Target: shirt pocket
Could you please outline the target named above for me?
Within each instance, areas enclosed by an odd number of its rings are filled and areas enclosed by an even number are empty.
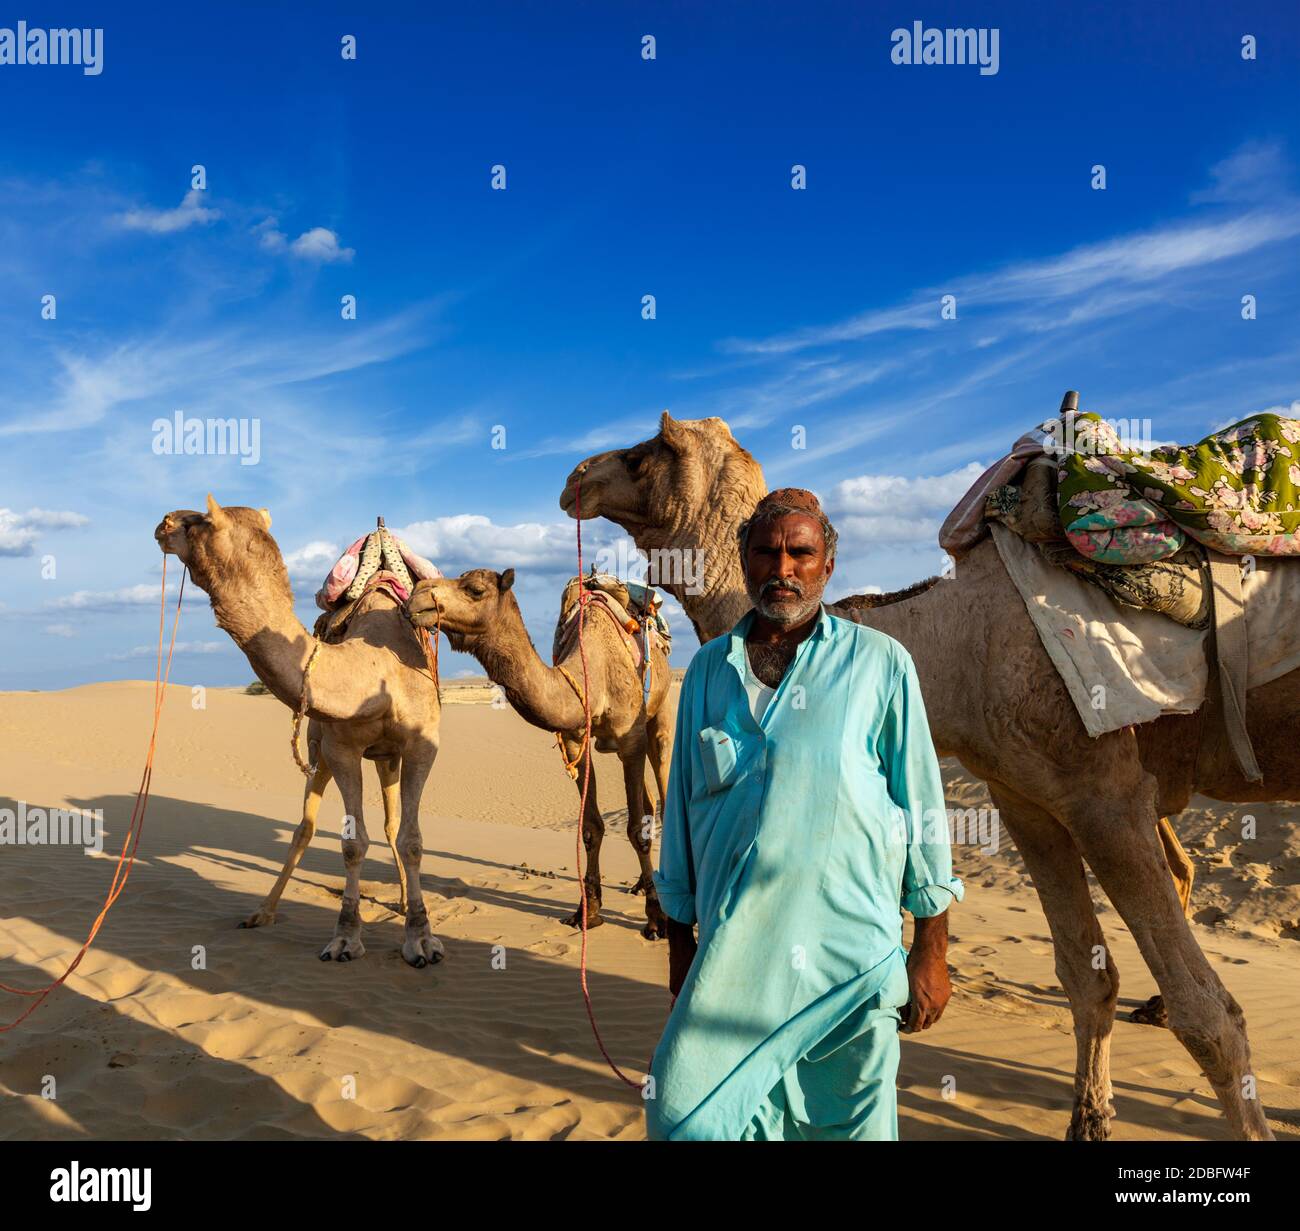
[[[713,794],[732,786],[738,778],[741,761],[741,751],[734,732],[728,729],[710,726],[697,732],[704,776],[709,794]]]

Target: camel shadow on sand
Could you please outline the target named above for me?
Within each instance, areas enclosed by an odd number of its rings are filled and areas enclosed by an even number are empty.
[[[396,875],[390,859],[367,864],[363,874],[366,956],[351,963],[322,963],[316,956],[333,931],[344,869],[335,843],[309,847],[274,926],[242,931],[236,924],[256,909],[280,864],[292,826],[261,816],[154,795],[131,880],[74,981],[115,957],[169,977],[199,995],[237,995],[331,1029],[355,1028],[501,1072],[525,1084],[640,1109],[640,1092],[618,1083],[598,1059],[574,967],[521,948],[510,948],[501,970],[499,948],[487,942],[446,937],[448,960],[426,970],[413,970],[400,957],[402,919],[376,903],[396,898]],[[37,1093],[48,1062],[58,1071],[69,1034],[78,1039],[79,1071],[123,1055],[136,1079],[163,1080],[179,1053],[208,1081],[218,1081],[221,1070],[252,1072],[236,1060],[219,1060],[173,1031],[145,1026],[112,1006],[63,986],[0,1049],[0,1081],[18,1093]],[[5,869],[5,915],[28,919],[64,939],[53,952],[62,960],[73,956],[110,885],[113,863],[107,858],[90,860],[75,848],[26,848]],[[589,969],[592,1000],[613,1022],[605,1026],[607,1045],[631,1077],[641,1077],[668,1011],[667,988]],[[35,1116],[15,1099],[0,1114],[0,1136],[165,1135],[146,1120],[123,1130],[119,1115],[90,1102],[74,1111],[75,1074],[59,1083],[70,1124]],[[558,922],[559,904],[530,893],[476,887],[425,872],[422,878],[434,929],[462,903],[526,911],[552,923],[538,941],[563,941],[575,934]],[[309,1118],[302,1135],[330,1137],[341,1135],[268,1077],[253,1082],[271,1128],[259,1135],[280,1135],[273,1123],[295,1104]],[[118,795],[70,801],[78,808],[104,810],[106,855],[119,851],[133,799]],[[12,958],[0,961],[0,978],[19,986],[39,986],[48,975]],[[221,869],[261,871],[265,884],[250,894],[222,885]],[[194,834],[197,815],[222,852],[173,840],[177,833]],[[640,920],[611,909],[605,929],[593,933],[591,945],[620,925],[639,929]],[[522,1096],[548,1105],[571,1101],[543,1088]],[[207,969],[190,968],[195,945],[205,948]],[[566,1056],[595,1061],[584,1068]],[[502,874],[520,875],[503,862]]]

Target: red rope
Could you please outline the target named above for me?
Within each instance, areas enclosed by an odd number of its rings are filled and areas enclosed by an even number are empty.
[[[166,556],[164,554],[157,662],[156,669],[153,725],[141,783],[110,887],[103,906],[93,923],[85,941],[62,975],[44,987],[35,989],[20,989],[0,982],[0,990],[35,999],[14,1021],[0,1027],[0,1033],[14,1029],[41,1005],[77,968],[89,949],[112,907],[124,889],[132,867],[142,830],[149,794],[160,716],[178,631],[185,578],[182,574],[165,671],[162,659],[162,649],[165,632],[165,616]]]
[[[577,549],[579,585],[578,639],[583,671],[583,700],[585,723],[583,750],[585,759],[578,828],[575,843],[575,862],[578,873],[581,898],[581,946],[580,977],[585,1006],[593,1034],[603,1057],[616,1076],[627,1085],[640,1090],[642,1083],[627,1076],[612,1059],[602,1039],[595,1016],[587,980],[587,889],[582,859],[582,832],[584,827],[592,758],[591,747],[591,714],[589,700],[590,692],[584,634],[585,609],[588,599],[586,587],[582,584],[583,566],[581,535],[580,474],[575,485],[575,518],[577,529]]]

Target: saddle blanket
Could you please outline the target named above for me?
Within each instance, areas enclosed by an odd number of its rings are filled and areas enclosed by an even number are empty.
[[[1225,554],[1287,556],[1300,554],[1300,420],[1268,413],[1255,415],[1188,446],[1162,446],[1143,450],[1124,447],[1113,427],[1098,415],[1070,410],[1019,437],[1009,454],[992,464],[960,500],[940,528],[940,546],[954,557],[971,548],[985,534],[985,499],[1000,486],[1016,481],[1030,459],[1046,456],[1055,462],[1060,523],[1067,539],[1082,555],[1098,563],[1138,565],[1172,557],[1191,539]]]
[[[1104,592],[1076,574],[1048,563],[1036,547],[995,521],[988,524],[1002,562],[1022,598],[1043,645],[1066,686],[1089,735],[1094,737],[1163,715],[1194,713],[1206,700],[1208,675],[1205,629],[1188,628],[1159,613],[1119,605]],[[1300,667],[1300,569],[1289,559],[1260,555],[1243,572],[1242,589],[1247,631],[1247,688],[1256,688]]]

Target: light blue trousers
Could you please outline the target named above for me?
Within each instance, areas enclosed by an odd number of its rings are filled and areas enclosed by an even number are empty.
[[[900,1051],[898,1035],[901,1019],[897,1008],[873,1008],[866,1012],[864,1029],[862,1019],[851,1024],[855,1035],[841,1044],[834,1038],[826,1042],[833,1050],[818,1049],[818,1059],[804,1058],[787,1071],[760,1106],[741,1140],[898,1140],[896,1083]]]

